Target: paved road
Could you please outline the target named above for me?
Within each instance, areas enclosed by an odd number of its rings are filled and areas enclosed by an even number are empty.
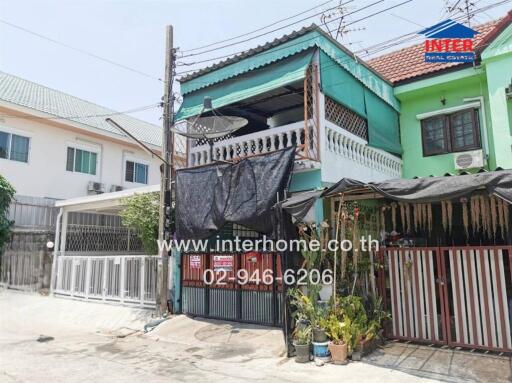
[[[221,322],[194,320],[181,316],[170,319],[146,336],[139,331],[150,318],[151,312],[131,308],[82,302],[0,290],[0,382],[147,382],[306,382],[310,383],[321,382],[430,382],[434,381],[457,382],[478,381],[466,376],[451,376],[444,371],[426,370],[411,365],[411,357],[416,351],[408,345],[391,346],[367,361],[343,366],[328,365],[318,368],[314,364],[300,365],[284,357],[280,330]],[[41,334],[55,337],[50,342],[37,342],[36,338]]]

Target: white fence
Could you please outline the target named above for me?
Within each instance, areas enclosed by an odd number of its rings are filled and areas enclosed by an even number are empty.
[[[74,256],[64,255],[57,258],[55,285],[53,290],[55,294],[90,300],[109,302],[117,302],[125,304],[134,304],[144,306],[154,306],[156,297],[157,269],[157,257],[144,255],[96,256]]]

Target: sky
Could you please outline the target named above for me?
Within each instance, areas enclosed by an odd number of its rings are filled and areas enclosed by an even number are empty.
[[[174,25],[174,42],[180,56],[186,54],[180,52],[250,32],[324,3],[326,0],[58,0],[0,0],[0,65],[1,70],[118,111],[125,111],[159,103],[163,93],[163,85],[159,78],[163,78],[165,53],[165,25]],[[415,0],[361,21],[356,20],[400,3],[406,0],[384,0],[364,10],[356,11],[373,3],[377,0],[343,0],[348,23],[355,22],[346,28],[353,30],[338,40],[348,48],[355,51],[436,23],[446,18],[446,3],[458,3],[450,0]],[[280,30],[234,46],[192,57],[178,58],[177,73],[207,65],[213,62],[188,66],[182,64],[229,54],[253,47],[314,22],[321,24],[319,15]],[[5,24],[2,20],[73,47],[148,74],[142,75],[65,47]],[[504,4],[477,14],[471,21],[472,25],[486,22],[504,15],[512,8],[512,0]],[[281,27],[337,5],[340,0],[334,0],[307,13],[259,32],[257,34]],[[154,108],[130,114],[135,117],[160,125],[161,108]],[[502,0],[475,0],[475,9],[497,3]],[[331,30],[338,23],[330,23]]]

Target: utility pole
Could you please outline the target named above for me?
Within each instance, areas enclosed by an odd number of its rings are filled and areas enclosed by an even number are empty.
[[[173,28],[170,24],[166,29],[165,73],[163,104],[163,123],[162,144],[163,168],[161,175],[160,206],[158,237],[160,241],[166,240],[170,240],[170,235],[166,235],[166,228],[171,223],[166,220],[168,209],[170,210],[172,205],[172,193],[171,189],[172,167],[174,164],[174,142],[171,128],[174,122],[174,102],[173,87],[175,63],[175,50],[173,47]],[[169,294],[169,274],[172,274],[172,263],[169,268],[169,255],[165,249],[165,246],[160,246],[163,248],[159,255],[157,279],[157,288],[156,311],[161,316],[169,310],[167,305]],[[166,195],[170,196],[166,202]]]

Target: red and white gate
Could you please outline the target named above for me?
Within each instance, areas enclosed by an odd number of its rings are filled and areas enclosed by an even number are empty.
[[[388,284],[380,283],[387,307],[392,309],[392,330],[390,335],[394,338],[500,351],[512,351],[512,323],[509,310],[512,299],[512,246],[491,246],[489,247],[440,247],[382,249],[381,258],[387,269]]]

